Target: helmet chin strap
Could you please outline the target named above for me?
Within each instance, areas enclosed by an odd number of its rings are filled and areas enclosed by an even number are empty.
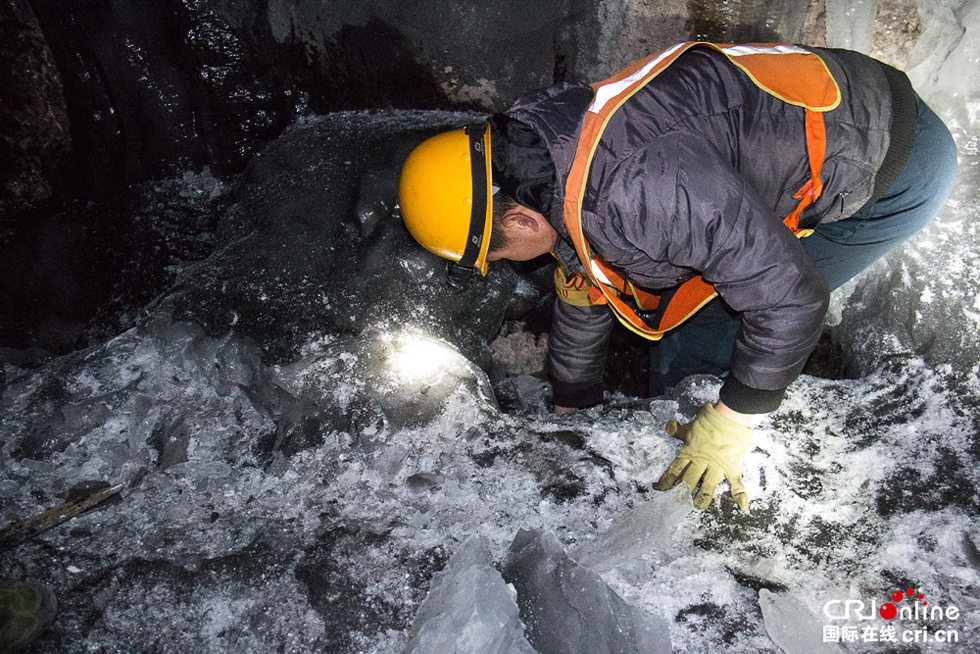
[[[450,287],[461,289],[468,285],[472,279],[473,275],[476,271],[476,268],[472,266],[465,266],[455,262],[447,261],[447,282]]]
[[[486,126],[473,125],[466,128],[466,132],[469,138],[472,186],[471,191],[471,212],[468,235],[464,250],[459,261],[461,266],[475,266],[481,249],[488,205],[491,200],[487,195],[487,183],[486,156],[483,138]]]
[[[447,284],[454,288],[463,288],[469,284],[476,269],[475,265],[482,243],[487,207],[492,201],[492,196],[499,192],[499,187],[490,183],[490,197],[486,197],[487,178],[484,149],[483,136],[486,124],[469,126],[466,130],[469,137],[472,181],[472,209],[468,241],[459,262],[449,261],[447,267]]]
[[[457,288],[465,288],[471,281],[476,268],[472,266],[462,265],[459,263],[451,261],[447,261],[447,282],[450,287]],[[495,195],[501,189],[495,185],[491,185],[491,196]]]

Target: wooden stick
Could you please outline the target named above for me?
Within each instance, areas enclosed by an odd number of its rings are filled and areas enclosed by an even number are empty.
[[[34,537],[43,532],[69,520],[120,492],[123,485],[117,485],[98,489],[86,495],[48,509],[32,517],[14,523],[0,531],[0,543],[19,543]]]

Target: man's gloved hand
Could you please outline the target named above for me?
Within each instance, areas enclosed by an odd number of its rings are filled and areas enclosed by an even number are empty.
[[[742,425],[720,414],[711,403],[704,405],[692,422],[683,424],[671,419],[665,428],[669,435],[682,441],[684,445],[668,468],[653,487],[661,491],[670,489],[680,480],[686,482],[693,494],[700,480],[701,486],[694,500],[695,508],[703,510],[710,504],[716,487],[723,479],[729,482],[733,498],[741,510],[748,510],[748,498],[741,476],[742,462],[749,448],[753,429]]]

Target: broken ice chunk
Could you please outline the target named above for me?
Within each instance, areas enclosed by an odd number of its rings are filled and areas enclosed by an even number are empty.
[[[441,571],[433,577],[428,594],[416,614],[412,637],[405,654],[443,654],[450,652],[457,654],[536,654],[524,637],[513,588],[506,584],[500,574],[491,564],[490,555],[485,539],[479,536],[471,536]]]
[[[694,511],[691,495],[685,484],[681,484],[667,492],[653,494],[650,499],[621,514],[615,518],[612,525],[592,541],[581,546],[571,554],[577,562],[600,574],[614,569],[634,577],[649,567],[650,560],[664,560],[675,529],[685,517]]]
[[[554,536],[538,530],[521,530],[512,543],[503,572],[504,578],[516,587],[521,614],[527,628],[528,641],[540,652],[574,652],[578,654],[657,654],[671,652],[667,625],[663,620],[629,605],[594,572],[577,564],[568,557]]]
[[[842,651],[836,643],[823,641],[823,620],[805,604],[791,595],[771,593],[766,587],[759,590],[759,602],[766,630],[771,640],[787,654],[838,654]]]

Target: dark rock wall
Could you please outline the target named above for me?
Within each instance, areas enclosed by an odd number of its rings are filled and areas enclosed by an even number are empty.
[[[275,136],[293,117],[292,84],[278,64],[279,50],[268,47],[268,34],[246,22],[238,29],[199,2],[137,0],[65,3],[37,0],[31,3],[61,73],[71,126],[73,175],[57,181],[66,184],[70,192],[101,199],[110,197],[129,183],[166,176],[210,164],[220,173],[238,172],[260,144]]]
[[[949,78],[976,87],[968,71],[941,72],[954,46],[963,40],[971,3],[956,11],[940,8],[924,16],[912,0],[877,0],[851,17],[846,3],[817,0],[575,0],[486,2],[359,0],[338,3],[319,0],[1,0],[0,15],[0,198],[44,199],[59,190],[65,196],[107,199],[130,184],[209,166],[220,175],[241,171],[250,157],[299,115],[362,108],[466,109],[501,110],[524,92],[564,79],[595,80],[608,76],[640,57],[686,38],[736,42],[779,40],[860,49],[909,70],[919,89]]]
[[[52,184],[70,195],[109,199],[128,184],[210,165],[218,175],[239,172],[259,147],[278,134],[298,113],[384,107],[433,109],[460,106],[489,109],[503,97],[552,81],[556,68],[556,42],[566,16],[574,14],[568,1],[556,7],[538,3],[511,3],[506,6],[464,6],[442,0],[407,5],[403,3],[238,2],[215,0],[94,0],[66,3],[49,0],[6,0],[1,23],[17,39],[3,45],[9,66],[3,110],[5,146],[1,165],[21,171],[4,184],[4,195],[37,199],[50,196]],[[37,159],[65,154],[70,144],[70,165],[59,171],[43,166]],[[57,129],[67,131],[71,133],[55,140],[49,133]],[[497,78],[508,80],[499,88]]]
[[[613,73],[634,59],[683,39],[747,40],[800,39],[805,18],[823,4],[813,0],[717,3],[700,0],[574,0],[459,3],[451,0],[325,2],[312,0],[89,0],[65,3],[54,0],[4,0],[0,9],[0,28],[12,37],[0,44],[5,64],[0,71],[3,196],[33,199],[49,197],[54,189],[69,197],[111,198],[128,184],[209,166],[219,175],[241,171],[251,156],[300,114],[364,108],[434,108],[502,109],[522,93],[562,79],[595,79]]]
[[[59,72],[35,17],[26,3],[15,0],[0,3],[0,64],[0,197],[47,199],[52,193],[50,179],[58,177],[59,162],[70,146],[66,100]]]

